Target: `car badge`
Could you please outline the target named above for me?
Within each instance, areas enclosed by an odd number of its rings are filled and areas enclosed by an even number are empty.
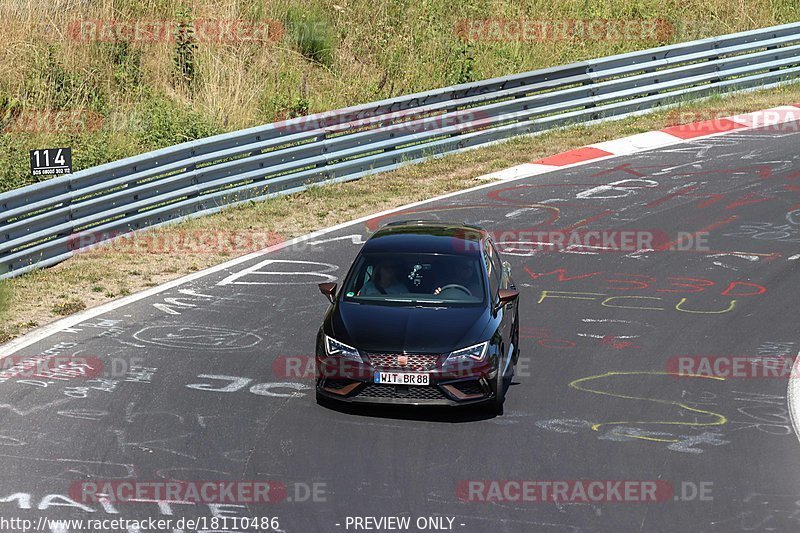
[[[408,355],[403,354],[399,354],[401,355],[398,355],[397,360],[399,365],[405,367],[408,363]]]

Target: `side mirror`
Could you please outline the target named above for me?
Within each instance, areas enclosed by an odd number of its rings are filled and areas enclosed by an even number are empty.
[[[333,303],[336,291],[337,284],[332,282],[328,282],[324,283],[320,283],[318,286],[321,293],[326,296],[331,303]]]
[[[499,300],[496,309],[495,307],[495,312],[507,304],[514,301],[518,298],[519,294],[519,290],[509,289],[500,289],[498,292],[498,296]]]

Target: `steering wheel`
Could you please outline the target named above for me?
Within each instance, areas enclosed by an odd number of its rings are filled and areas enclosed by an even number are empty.
[[[449,284],[442,287],[441,288],[439,292],[440,293],[447,289],[453,288],[458,289],[464,292],[469,296],[473,296],[470,290],[466,287],[462,285],[453,283],[454,284]]]

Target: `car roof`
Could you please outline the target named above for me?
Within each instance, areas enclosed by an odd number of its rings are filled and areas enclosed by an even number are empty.
[[[480,255],[482,240],[488,236],[488,232],[481,226],[472,224],[434,221],[415,220],[394,222],[386,225],[377,231],[367,242],[361,250],[365,252],[424,253],[436,253],[466,255]]]

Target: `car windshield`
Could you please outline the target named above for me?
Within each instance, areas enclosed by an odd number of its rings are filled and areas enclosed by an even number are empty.
[[[418,254],[364,253],[356,261],[344,291],[344,300],[367,303],[430,304],[479,304],[485,301],[485,289],[482,263],[479,255]]]

